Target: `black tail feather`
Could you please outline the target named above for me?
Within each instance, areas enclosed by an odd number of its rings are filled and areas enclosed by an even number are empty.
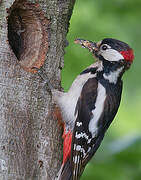
[[[61,167],[59,174],[57,180],[72,180],[72,170],[70,160],[68,159],[63,166],[64,167]]]

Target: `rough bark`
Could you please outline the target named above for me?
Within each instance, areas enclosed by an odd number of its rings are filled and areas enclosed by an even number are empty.
[[[62,151],[61,130],[53,117],[51,112],[54,107],[52,103],[51,94],[43,87],[41,78],[35,73],[27,72],[22,68],[16,55],[8,42],[8,23],[7,18],[8,14],[6,9],[11,7],[15,0],[2,0],[0,3],[0,180],[50,180],[54,179],[61,163],[62,156],[61,149]],[[66,44],[66,35],[68,30],[69,22],[74,4],[74,0],[41,0],[35,1],[31,0],[30,3],[38,3],[50,23],[47,30],[49,35],[48,40],[49,49],[45,57],[45,62],[43,66],[46,73],[51,82],[55,87],[60,89],[60,74],[63,64],[64,49]],[[23,0],[17,2],[22,4]]]

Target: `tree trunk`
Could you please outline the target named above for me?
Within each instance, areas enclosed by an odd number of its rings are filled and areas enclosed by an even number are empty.
[[[52,104],[51,94],[43,87],[42,80],[38,75],[33,68],[34,67],[40,68],[42,65],[51,83],[56,87],[60,89],[60,74],[63,64],[64,49],[66,44],[66,35],[68,30],[69,22],[74,4],[74,0],[32,0],[28,1],[22,0],[0,0],[0,180],[50,180],[54,179],[60,167],[62,159],[62,150],[61,131],[55,118],[53,118],[52,112],[54,108],[54,104]]]

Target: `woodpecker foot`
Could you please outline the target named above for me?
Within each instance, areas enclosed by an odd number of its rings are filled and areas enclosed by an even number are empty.
[[[61,111],[60,111],[59,107],[55,106],[54,110],[53,111],[53,118],[58,121],[58,125],[63,128],[64,127],[64,123],[62,119]]]
[[[50,90],[54,89],[54,88],[51,83],[50,83],[48,78],[46,74],[42,69],[39,69],[35,67],[32,69],[35,69],[40,77],[44,80],[44,85],[46,85],[47,84]]]

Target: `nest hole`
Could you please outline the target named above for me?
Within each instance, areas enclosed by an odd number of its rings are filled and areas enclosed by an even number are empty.
[[[36,70],[33,70],[34,67],[39,68],[44,64],[45,59],[48,48],[48,35],[47,31],[48,27],[48,21],[45,16],[43,12],[41,10],[38,4],[36,4],[20,1],[19,2],[15,1],[15,2],[12,6],[8,11],[8,36],[9,44],[14,53],[17,58],[20,65],[27,71],[33,72]]]

